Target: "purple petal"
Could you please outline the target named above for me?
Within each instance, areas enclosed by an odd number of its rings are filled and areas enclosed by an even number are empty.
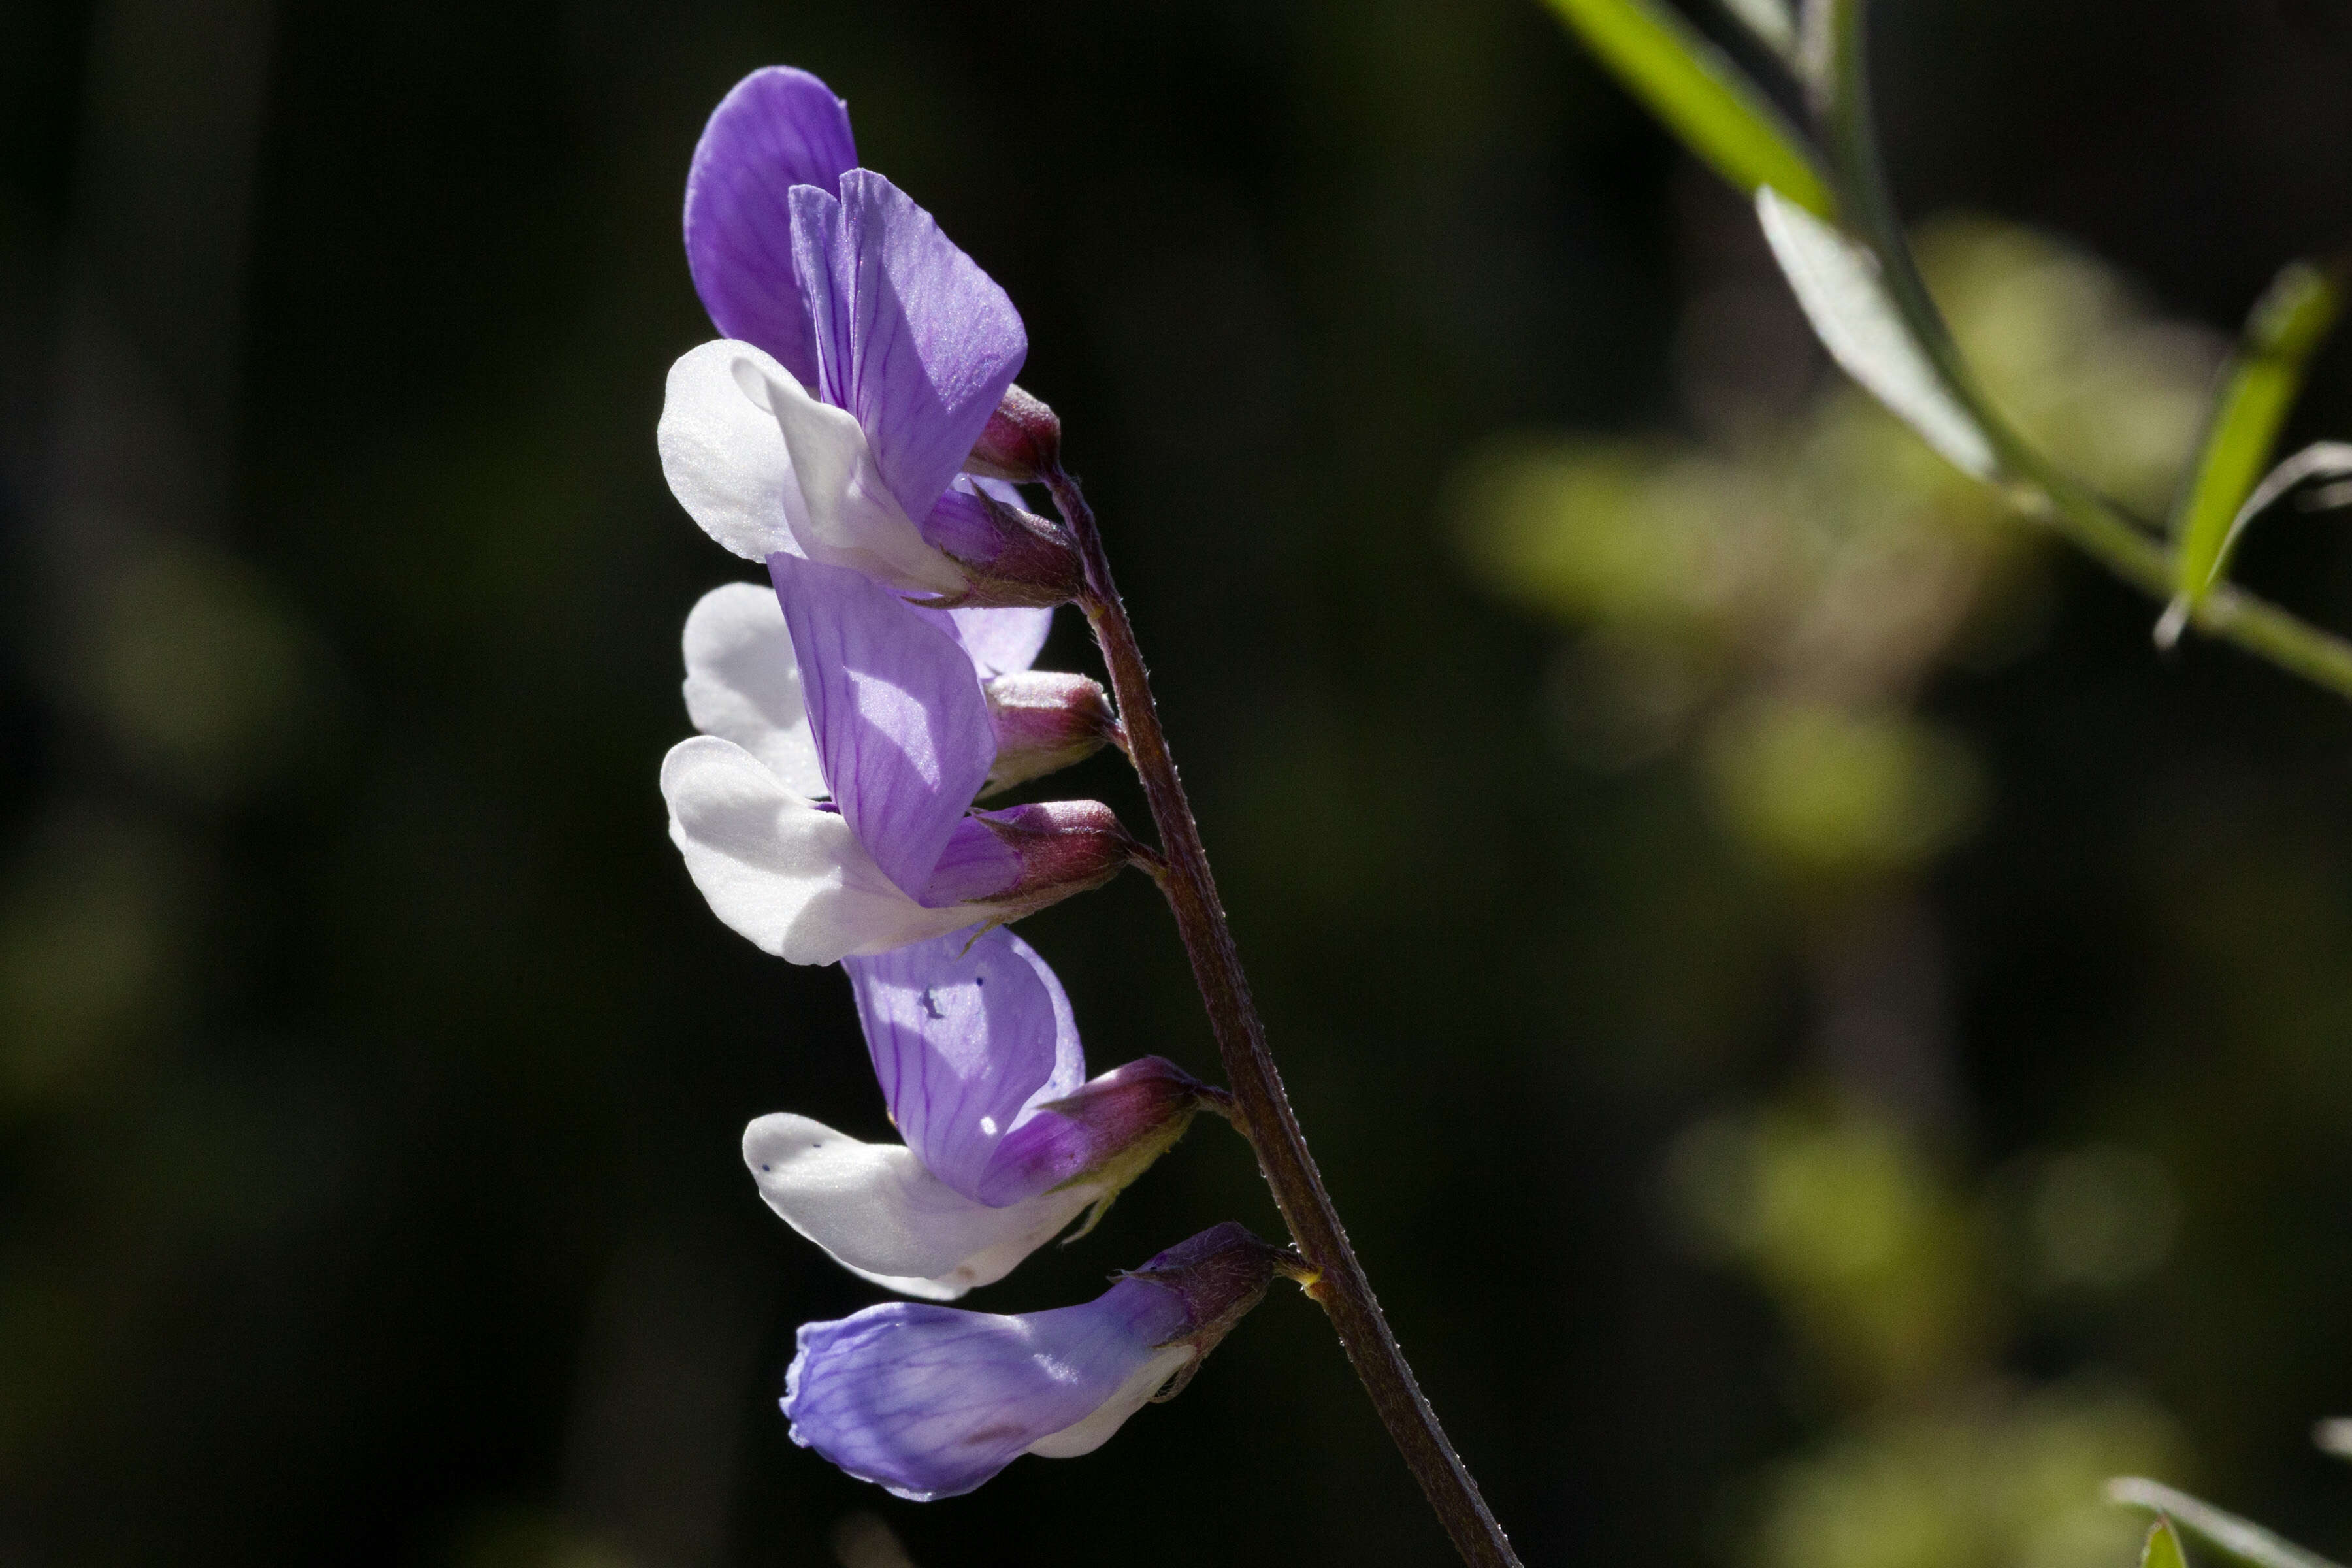
[[[1021,852],[977,819],[968,816],[954,824],[930,878],[914,895],[917,902],[927,909],[941,909],[963,902],[984,901],[1003,893],[1023,879],[1027,866]]]
[[[884,874],[930,908],[924,891],[995,757],[994,731],[971,662],[958,646],[894,594],[858,572],[779,553],[768,563],[798,659],[812,731],[827,785],[856,837]]]
[[[962,646],[983,682],[1003,674],[1029,670],[1041,652],[1051,630],[1054,607],[959,607],[942,610],[917,605],[918,611]]]
[[[756,344],[772,355],[806,386],[816,383],[817,357],[809,313],[793,266],[788,193],[797,184],[834,190],[857,159],[845,107],[817,78],[794,68],[773,67],[754,72],[733,88],[713,112],[696,148],[686,188],[685,236],[690,272],[705,306],[722,336]]]
[[[794,1442],[814,1449],[845,1471],[917,1501],[958,1495],[977,1488],[1033,1445],[1078,1425],[1121,1394],[1129,1381],[1152,1363],[1156,1348],[1190,1327],[1180,1294],[1152,1280],[1128,1278],[1091,1303],[1018,1316],[977,1313],[926,1304],[894,1302],[868,1309],[844,1321],[803,1325],[782,1404]]]
[[[1066,1003],[1042,960],[1021,940],[1001,927],[977,935],[966,931],[877,956],[845,961],[875,1069],[893,1121],[906,1143],[940,1182],[975,1202],[988,1163],[1034,1100],[1051,1097]],[[990,1205],[1000,1207],[1045,1189],[1041,1185]]]
[[[910,520],[923,520],[959,470],[1026,356],[1025,330],[1005,292],[942,234],[930,216],[879,174],[860,168],[841,176],[839,196],[805,185],[791,193],[794,263],[814,330],[821,399],[851,411],[866,433],[877,467]]]
[[[1054,611],[1051,607],[1010,607],[1006,608],[958,608],[946,612],[954,618],[962,646],[984,679],[1029,669],[1043,648],[1051,628]]]

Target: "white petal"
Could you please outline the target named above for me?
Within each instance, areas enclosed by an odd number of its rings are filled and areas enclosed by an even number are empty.
[[[774,592],[767,585],[736,582],[709,592],[692,609],[684,627],[683,647],[687,675],[683,691],[689,717],[700,732],[730,741],[746,749],[790,791],[814,798],[824,795],[826,787],[806,714],[794,647]]]
[[[1080,1185],[1043,1194],[1003,1208],[988,1208],[947,1188],[902,1144],[867,1144],[799,1115],[779,1112],[756,1119],[745,1130],[742,1152],[765,1200],[793,1228],[850,1269],[889,1289],[942,1301],[1001,1279],[1101,1194],[1097,1186]]]
[[[1026,1453],[1046,1458],[1079,1457],[1098,1447],[1197,1352],[1192,1345],[1176,1344],[1162,1349],[1129,1376],[1118,1392],[1085,1419],[1029,1445]]]
[[[740,359],[734,369],[745,395],[767,407],[790,452],[803,504],[793,515],[792,525],[802,552],[814,561],[855,568],[894,588],[949,595],[960,594],[968,586],[963,574],[948,557],[926,542],[883,480],[855,416],[814,399],[794,379],[763,357]]]
[[[1990,441],[1970,415],[1957,402],[1904,321],[1886,290],[1876,257],[1766,186],[1759,189],[1756,200],[1762,230],[1813,329],[1840,365],[1957,468],[1979,479],[1992,478],[1998,466]]]
[[[721,921],[764,951],[797,963],[831,963],[849,955],[878,953],[961,929],[998,914],[996,907],[972,902],[925,910],[889,881],[857,843],[843,817],[791,791],[744,748],[717,737],[698,736],[675,746],[664,760],[660,785],[670,810],[671,832],[695,883]]]
[[[758,562],[777,552],[800,553],[790,525],[790,514],[803,505],[787,446],[772,415],[745,392],[734,369],[740,362],[756,365],[763,377],[792,379],[767,353],[747,343],[720,339],[699,345],[676,362],[667,377],[665,403],[656,435],[664,473],[677,499],[701,527],[728,550]]]

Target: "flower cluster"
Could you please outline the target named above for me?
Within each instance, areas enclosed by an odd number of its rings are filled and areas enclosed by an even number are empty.
[[[1024,1452],[1063,1458],[1095,1448],[1146,1400],[1180,1381],[1295,1257],[1227,1224],[1165,1251],[1087,1305],[1008,1317],[936,1306],[999,1279],[1089,1209],[1084,1228],[1223,1094],[1156,1058],[1089,1078],[1070,1004],[1050,968],[1006,923],[1108,879],[1146,854],[1099,802],[1057,801],[982,810],[974,803],[1124,741],[1109,696],[1089,678],[1034,670],[1055,605],[1081,595],[1081,563],[1062,525],[1028,511],[1017,485],[1057,465],[1059,431],[1049,410],[1013,384],[1026,353],[1025,329],[1004,292],[888,179],[858,167],[845,107],[814,76],[778,67],[748,77],[716,109],[694,156],[684,215],[691,276],[722,338],[690,351],[671,370],[657,439],[667,479],[686,510],[721,545],[765,566],[769,585],[732,583],[704,596],[685,626],[686,706],[698,734],[672,749],[661,770],[672,835],[693,879],[721,921],[765,951],[794,963],[844,966],[899,1145],[867,1144],[794,1113],[764,1115],[746,1129],[743,1154],[764,1200],[793,1228],[861,1277],[926,1303],[895,1302],[802,1329],[783,1404],[794,1440],[907,1498],[969,1491]]]

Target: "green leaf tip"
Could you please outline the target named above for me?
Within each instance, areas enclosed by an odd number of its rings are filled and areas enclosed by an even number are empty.
[[[2182,1531],[2197,1537],[2249,1568],[2340,1568],[2339,1564],[2185,1492],[2143,1477],[2119,1477],[2110,1479],[2105,1489],[2109,1502],[2150,1510]]]
[[[1546,0],[1552,9],[1634,96],[1721,176],[1751,196],[1759,187],[1771,186],[1784,198],[1825,220],[1835,211],[1830,187],[1810,149],[1767,97],[1730,58],[1677,14],[1654,0]]]
[[[2248,517],[2247,506],[2302,382],[2309,357],[2335,322],[2344,302],[2341,279],[2308,262],[2296,261],[2282,270],[2251,312],[2237,353],[2223,380],[2204,441],[2176,514],[2175,601],[2158,627],[2158,642],[2169,646],[2196,607],[2226,573],[2231,549]]]
[[[2140,1568],[2187,1568],[2185,1551],[2179,1537],[2168,1515],[2159,1512],[2151,1525],[2144,1542],[2140,1559]]]

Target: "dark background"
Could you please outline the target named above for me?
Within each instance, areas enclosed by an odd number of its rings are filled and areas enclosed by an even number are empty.
[[[789,1107],[873,1137],[885,1130],[841,978],[764,959],[708,916],[665,838],[656,764],[683,733],[677,631],[700,592],[741,572],[667,498],[652,446],[667,364],[708,335],[677,240],[685,163],[709,107],[758,64],[803,65],[850,100],[863,157],[911,192],[1012,292],[1032,335],[1024,384],[1056,405],[1108,533],[1293,1097],[1421,1378],[1530,1563],[1748,1563],[1757,1478],[1840,1428],[1769,1289],[1678,1242],[1661,1171],[1684,1128],[1811,1080],[1815,996],[1797,900],[1713,832],[1680,763],[1602,774],[1564,760],[1541,715],[1560,628],[1488,593],[1464,566],[1449,497],[1463,465],[1501,433],[1685,428],[1673,350],[1696,273],[1742,215],[1530,4],[458,5],[444,0],[107,0],[0,10],[0,1559],[42,1563],[887,1564],[873,1513],[921,1564],[1444,1562],[1444,1547],[1314,1310],[1272,1296],[1184,1394],[1079,1461],[1024,1460],[972,1498],[903,1505],[790,1447],[774,1405],[795,1324],[872,1300],[763,1210],[735,1152],[750,1116]],[[1940,941],[1957,1115],[1935,1133],[1938,1169],[1968,1189],[2032,1151],[2113,1138],[2158,1152],[2179,1196],[2178,1244],[2127,1289],[2036,1317],[1989,1355],[1986,1386],[2126,1385],[2173,1425],[2178,1479],[2331,1551],[2352,1545],[2352,1478],[2306,1447],[2309,1421],[2352,1408],[2352,717],[2339,702],[2210,646],[2153,657],[2145,603],[2060,557],[2046,633],[2021,659],[1940,678],[1924,702],[1978,748],[1990,785],[1979,828],[1916,884]],[[2066,236],[2123,269],[2163,312],[2228,329],[2280,261],[2352,240],[2352,12],[2330,0],[1885,0],[1880,88],[1906,207],[1987,211]],[[1215,1058],[1166,914],[1133,877],[1023,926],[1067,982],[1097,1068],[1154,1051],[1208,1073]],[[1204,1124],[1077,1247],[1042,1255],[974,1306],[1052,1307],[1218,1218],[1277,1225],[1238,1142]],[[2244,574],[2321,621],[2352,620],[2340,523],[2318,518],[2259,540]],[[2295,421],[2302,437],[2352,431],[2352,361],[2331,352]],[[1143,812],[1108,757],[1055,784]],[[1070,623],[1045,662],[1087,667]]]

